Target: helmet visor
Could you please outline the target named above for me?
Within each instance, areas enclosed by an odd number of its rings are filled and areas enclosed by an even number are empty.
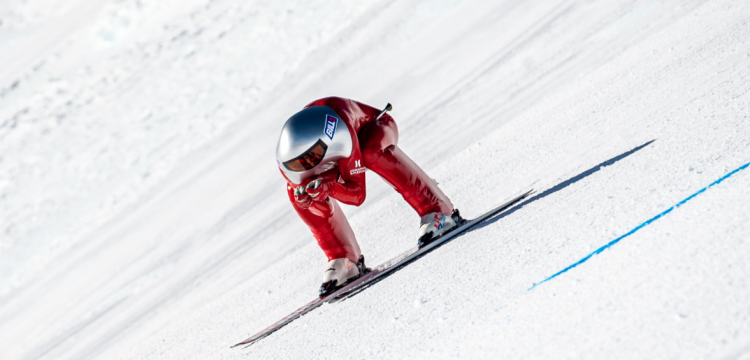
[[[301,155],[295,158],[282,163],[285,168],[292,171],[303,171],[311,169],[319,164],[323,159],[328,147],[320,138],[315,144]]]

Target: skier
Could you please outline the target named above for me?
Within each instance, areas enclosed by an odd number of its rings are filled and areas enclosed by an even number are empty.
[[[359,206],[364,202],[366,194],[365,173],[367,169],[374,171],[398,191],[421,218],[417,241],[420,247],[453,228],[462,221],[459,213],[433,180],[398,147],[398,131],[396,123],[386,112],[391,106],[382,111],[355,101],[338,97],[329,97],[314,101],[288,119],[282,129],[276,152],[276,157],[281,173],[287,181],[288,196],[296,212],[309,227],[328,260],[320,291],[320,297],[329,294],[368,271],[354,234],[336,200],[351,205]]]

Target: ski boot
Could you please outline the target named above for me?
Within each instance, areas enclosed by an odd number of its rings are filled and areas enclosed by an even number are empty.
[[[327,265],[327,269],[324,274],[319,296],[322,298],[334,292],[350,282],[371,271],[371,269],[366,267],[364,261],[364,257],[362,254],[356,264],[347,258],[340,258],[329,261]]]
[[[460,225],[465,221],[460,215],[459,211],[456,208],[449,217],[439,212],[435,212],[429,213],[421,217],[421,219],[418,237],[418,245],[420,248],[428,244],[439,237]]]

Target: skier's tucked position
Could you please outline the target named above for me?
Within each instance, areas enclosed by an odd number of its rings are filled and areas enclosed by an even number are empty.
[[[372,170],[394,187],[421,218],[418,239],[420,247],[454,227],[462,221],[458,212],[433,180],[398,147],[398,128],[391,116],[375,108],[352,100],[336,97],[329,97],[312,102],[285,122],[278,144],[276,155],[281,172],[287,181],[288,196],[295,210],[309,227],[328,260],[320,291],[321,296],[327,295],[368,271],[354,234],[336,200],[351,205],[359,206],[364,202],[366,194],[365,169]]]

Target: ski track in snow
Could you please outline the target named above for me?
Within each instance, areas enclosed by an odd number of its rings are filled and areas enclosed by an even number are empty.
[[[750,264],[750,171],[739,171],[633,233],[633,229],[750,161],[750,4],[742,1],[643,0],[522,2],[438,1],[294,2],[206,0],[177,1],[9,0],[0,5],[0,236],[0,359],[38,359],[451,358],[691,358],[742,359],[750,357]],[[467,218],[481,213],[511,194],[533,185],[537,195],[453,240],[345,302],[322,307],[248,348],[228,348],[276,321],[314,298],[325,258],[290,207],[272,154],[282,121],[312,99],[331,95],[347,96],[379,107],[391,101],[400,130],[400,146],[433,176]],[[413,247],[419,218],[392,189],[370,172],[367,203],[360,208],[344,207],[371,267]],[[595,256],[586,257],[624,234],[630,235]]]

